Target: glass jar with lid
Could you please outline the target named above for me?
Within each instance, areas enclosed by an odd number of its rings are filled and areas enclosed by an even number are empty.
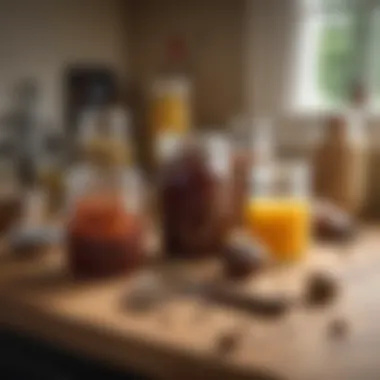
[[[230,145],[226,136],[217,132],[191,133],[183,143],[183,147],[164,165],[162,175],[160,179],[160,194],[163,237],[163,247],[167,255],[174,257],[203,257],[220,252],[226,232],[230,225],[231,211],[231,190]]]
[[[69,193],[68,206],[67,247],[68,264],[74,274],[81,277],[100,277],[125,273],[137,267],[144,259],[144,222],[143,213],[144,189],[141,172],[131,159],[127,160],[128,132],[127,125],[122,129],[120,125],[116,125],[113,118],[106,119],[106,114],[101,114],[100,119],[96,119],[97,123],[89,123],[82,132],[83,162],[68,176],[68,187]]]

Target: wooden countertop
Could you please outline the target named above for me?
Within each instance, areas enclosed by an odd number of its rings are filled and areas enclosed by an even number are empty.
[[[325,309],[314,310],[299,308],[282,320],[275,322],[264,321],[236,310],[203,304],[194,299],[180,299],[164,304],[158,310],[136,315],[122,307],[122,298],[128,291],[133,277],[92,283],[75,282],[66,271],[61,252],[57,249],[38,259],[16,259],[4,254],[0,259],[0,324],[11,326],[64,347],[120,367],[130,368],[165,379],[268,379],[269,373],[280,379],[373,379],[380,370],[380,364],[377,353],[380,348],[380,280],[380,238],[379,229],[368,227],[363,230],[356,243],[348,247],[319,246],[313,249],[305,262],[293,268],[274,269],[241,286],[246,291],[259,287],[265,289],[276,288],[288,292],[297,292],[301,287],[305,275],[315,268],[334,268],[342,278],[342,294],[337,302]],[[219,269],[215,261],[190,264],[168,264],[157,269],[188,273],[194,271],[199,275],[217,274]],[[239,345],[228,354],[220,354],[215,343],[221,335],[230,332],[240,333]],[[342,317],[349,325],[348,335],[339,341],[328,338],[328,325],[333,319]]]

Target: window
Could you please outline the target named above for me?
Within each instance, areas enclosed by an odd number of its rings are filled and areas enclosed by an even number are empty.
[[[351,85],[356,81],[363,79],[372,86],[371,93],[372,101],[380,106],[380,44],[377,43],[380,38],[380,0],[300,0],[300,19],[297,50],[298,56],[296,67],[295,86],[295,108],[300,109],[325,109],[347,105]]]
[[[371,37],[370,60],[371,63],[370,68],[370,73],[369,80],[372,85],[373,97],[373,103],[376,108],[380,109],[380,4],[379,8],[374,11],[372,15],[372,20],[371,24],[372,28],[371,33],[372,39]]]

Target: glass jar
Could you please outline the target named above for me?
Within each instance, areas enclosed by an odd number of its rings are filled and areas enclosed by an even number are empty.
[[[105,113],[102,113],[84,127],[81,133],[80,147],[82,148],[82,160],[69,174],[67,180],[68,197],[67,252],[68,264],[72,272],[79,277],[101,277],[127,273],[141,264],[145,258],[143,205],[144,201],[144,188],[141,172],[131,159],[126,160],[127,146],[131,146],[127,128],[123,128]]]
[[[191,135],[184,143],[183,148],[164,165],[162,176],[160,180],[160,194],[163,237],[163,248],[168,255],[173,257],[200,257],[215,254],[221,249],[226,232],[230,224],[231,212],[231,194],[230,145],[226,137],[219,133],[201,133]]]
[[[311,216],[309,194],[309,173],[307,165],[301,162],[290,162],[286,163],[256,166],[252,171],[251,178],[250,198],[246,206],[245,215],[247,229],[266,246],[274,259],[280,261],[293,261],[302,258],[306,253],[311,240]]]

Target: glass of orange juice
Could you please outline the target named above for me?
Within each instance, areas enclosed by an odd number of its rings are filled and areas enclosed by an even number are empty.
[[[262,165],[253,169],[251,175],[250,193],[245,210],[246,225],[249,231],[264,244],[267,246],[273,258],[277,261],[285,262],[296,261],[305,256],[311,239],[311,224],[309,192],[309,173],[307,165],[301,162],[289,162],[287,163]]]

